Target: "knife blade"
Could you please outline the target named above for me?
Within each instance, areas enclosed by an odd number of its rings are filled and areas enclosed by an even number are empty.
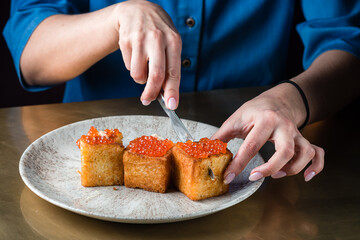
[[[194,141],[194,139],[189,132],[183,123],[174,111],[167,108],[165,104],[165,100],[163,95],[164,94],[160,93],[157,99],[165,112],[169,117],[171,119],[171,123],[174,130],[180,140],[180,141],[185,142],[189,140]],[[213,181],[215,177],[215,176],[211,168],[208,169],[208,174]]]
[[[174,111],[167,108],[165,104],[165,100],[163,95],[164,94],[160,93],[157,99],[165,112],[169,117],[171,119],[171,123],[174,130],[180,140],[180,141],[185,142],[189,140],[194,141],[194,139],[189,132],[183,123]]]

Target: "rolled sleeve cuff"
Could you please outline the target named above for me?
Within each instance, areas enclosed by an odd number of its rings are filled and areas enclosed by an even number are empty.
[[[314,20],[307,22],[301,23],[297,26],[297,30],[304,44],[304,48],[303,65],[306,70],[318,56],[327,51],[332,50],[341,50],[346,51],[360,58],[360,28],[356,24],[352,24],[353,20],[351,17],[348,18],[320,20]]]

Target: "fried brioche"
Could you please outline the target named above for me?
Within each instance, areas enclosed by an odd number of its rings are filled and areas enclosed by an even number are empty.
[[[176,187],[188,197],[192,200],[200,200],[220,195],[226,193],[228,190],[228,185],[224,183],[223,174],[232,158],[232,153],[226,148],[226,144],[218,140],[211,140],[204,138],[197,142],[193,142],[189,141],[185,143],[178,143],[172,148],[173,160],[173,181]]]
[[[124,183],[126,187],[139,188],[149,191],[162,193],[166,192],[170,181],[172,156],[171,151],[173,146],[173,142],[167,139],[163,140],[153,136],[143,136],[130,142],[124,153],[123,161],[124,165]]]
[[[107,129],[99,132],[95,127],[91,127],[87,135],[84,135],[76,142],[81,152],[81,172],[79,172],[81,176],[81,185],[87,187],[102,186],[119,185],[123,185],[124,179],[123,157],[124,147],[122,143],[123,134],[116,129],[112,130]]]

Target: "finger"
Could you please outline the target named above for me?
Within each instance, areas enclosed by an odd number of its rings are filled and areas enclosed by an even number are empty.
[[[295,154],[293,158],[280,170],[280,174],[276,173],[271,177],[276,178],[278,178],[284,176],[289,176],[298,174],[299,172],[303,170],[306,166],[314,157],[316,153],[315,148],[304,138],[300,135],[299,136],[295,138]],[[285,175],[283,174],[281,173],[285,173]]]
[[[232,139],[236,137],[236,132],[232,123],[231,125],[231,120],[230,122],[229,119],[223,123],[221,127],[217,130],[214,135],[212,135],[210,139],[214,140],[217,139],[218,139],[224,142],[228,142]]]
[[[275,146],[275,152],[273,156],[265,163],[255,168],[251,171],[250,179],[255,179],[251,175],[256,174],[256,176],[261,175],[265,177],[272,175],[276,173],[285,166],[286,163],[290,161],[293,157],[295,153],[294,149],[295,145],[294,140],[291,133],[283,129],[276,131],[273,137]]]
[[[267,141],[272,134],[273,129],[268,124],[267,126],[263,120],[261,123],[255,125],[249,133],[240,147],[237,154],[229,165],[224,174],[226,183],[229,183],[229,180],[232,180],[231,177],[234,177],[244,170],[249,161],[257,154],[260,149]]]
[[[123,50],[121,51],[123,60],[126,68],[129,72],[131,69],[131,56],[132,52],[131,49],[125,49],[127,50]]]
[[[324,167],[324,159],[325,153],[323,149],[314,145],[311,145],[314,147],[315,151],[315,155],[313,159],[312,160],[312,164],[306,169],[304,173],[304,177],[306,182],[310,181],[313,177],[322,171]]]
[[[120,34],[119,39],[119,46],[122,56],[126,69],[130,71],[131,69],[131,57],[132,53],[131,42],[122,34]]]
[[[145,101],[150,102],[156,99],[159,94],[164,81],[165,81],[165,63],[166,65],[165,52],[164,44],[161,36],[156,36],[158,37],[153,36],[155,43],[151,45],[147,51],[149,52],[149,69],[147,82],[144,90],[141,97],[141,101],[143,102]]]
[[[179,90],[181,74],[181,53],[182,45],[180,35],[176,33],[171,31],[167,36],[166,59],[166,77],[164,85],[164,96],[166,103],[168,109],[174,110],[177,108],[179,101]]]
[[[241,124],[241,119],[238,119],[236,122],[236,115],[238,111],[236,111],[233,115],[228,118],[216,132],[212,135],[210,139],[215,140],[213,139],[218,139],[224,142],[228,142],[232,139],[237,137],[241,137],[242,135],[241,128],[237,127]],[[249,130],[251,130],[252,126]]]
[[[131,58],[130,73],[135,82],[140,84],[144,84],[146,83],[147,73],[147,57],[141,42],[139,41],[135,41],[132,46],[132,53]]]

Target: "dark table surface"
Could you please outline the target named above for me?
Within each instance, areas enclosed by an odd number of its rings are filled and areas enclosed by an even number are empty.
[[[157,102],[147,107],[142,106],[138,98],[131,98],[62,104],[54,104],[0,109],[0,197],[0,239],[181,239],[360,239],[360,197],[359,184],[360,180],[359,125],[359,104],[354,103],[335,115],[325,120],[310,125],[302,130],[303,135],[312,143],[324,148],[326,152],[324,171],[308,183],[304,182],[302,173],[295,176],[275,180],[267,177],[259,190],[243,202],[219,212],[208,216],[183,222],[147,225],[118,223],[99,220],[79,215],[55,206],[39,197],[29,190],[22,180],[19,173],[19,159],[26,148],[36,139],[52,130],[77,121],[99,117],[122,115],[165,115]],[[243,103],[266,89],[261,87],[181,94],[181,104],[177,111],[179,117],[211,124],[218,127]],[[272,144],[268,143],[261,149],[260,153],[266,161],[274,152]]]

